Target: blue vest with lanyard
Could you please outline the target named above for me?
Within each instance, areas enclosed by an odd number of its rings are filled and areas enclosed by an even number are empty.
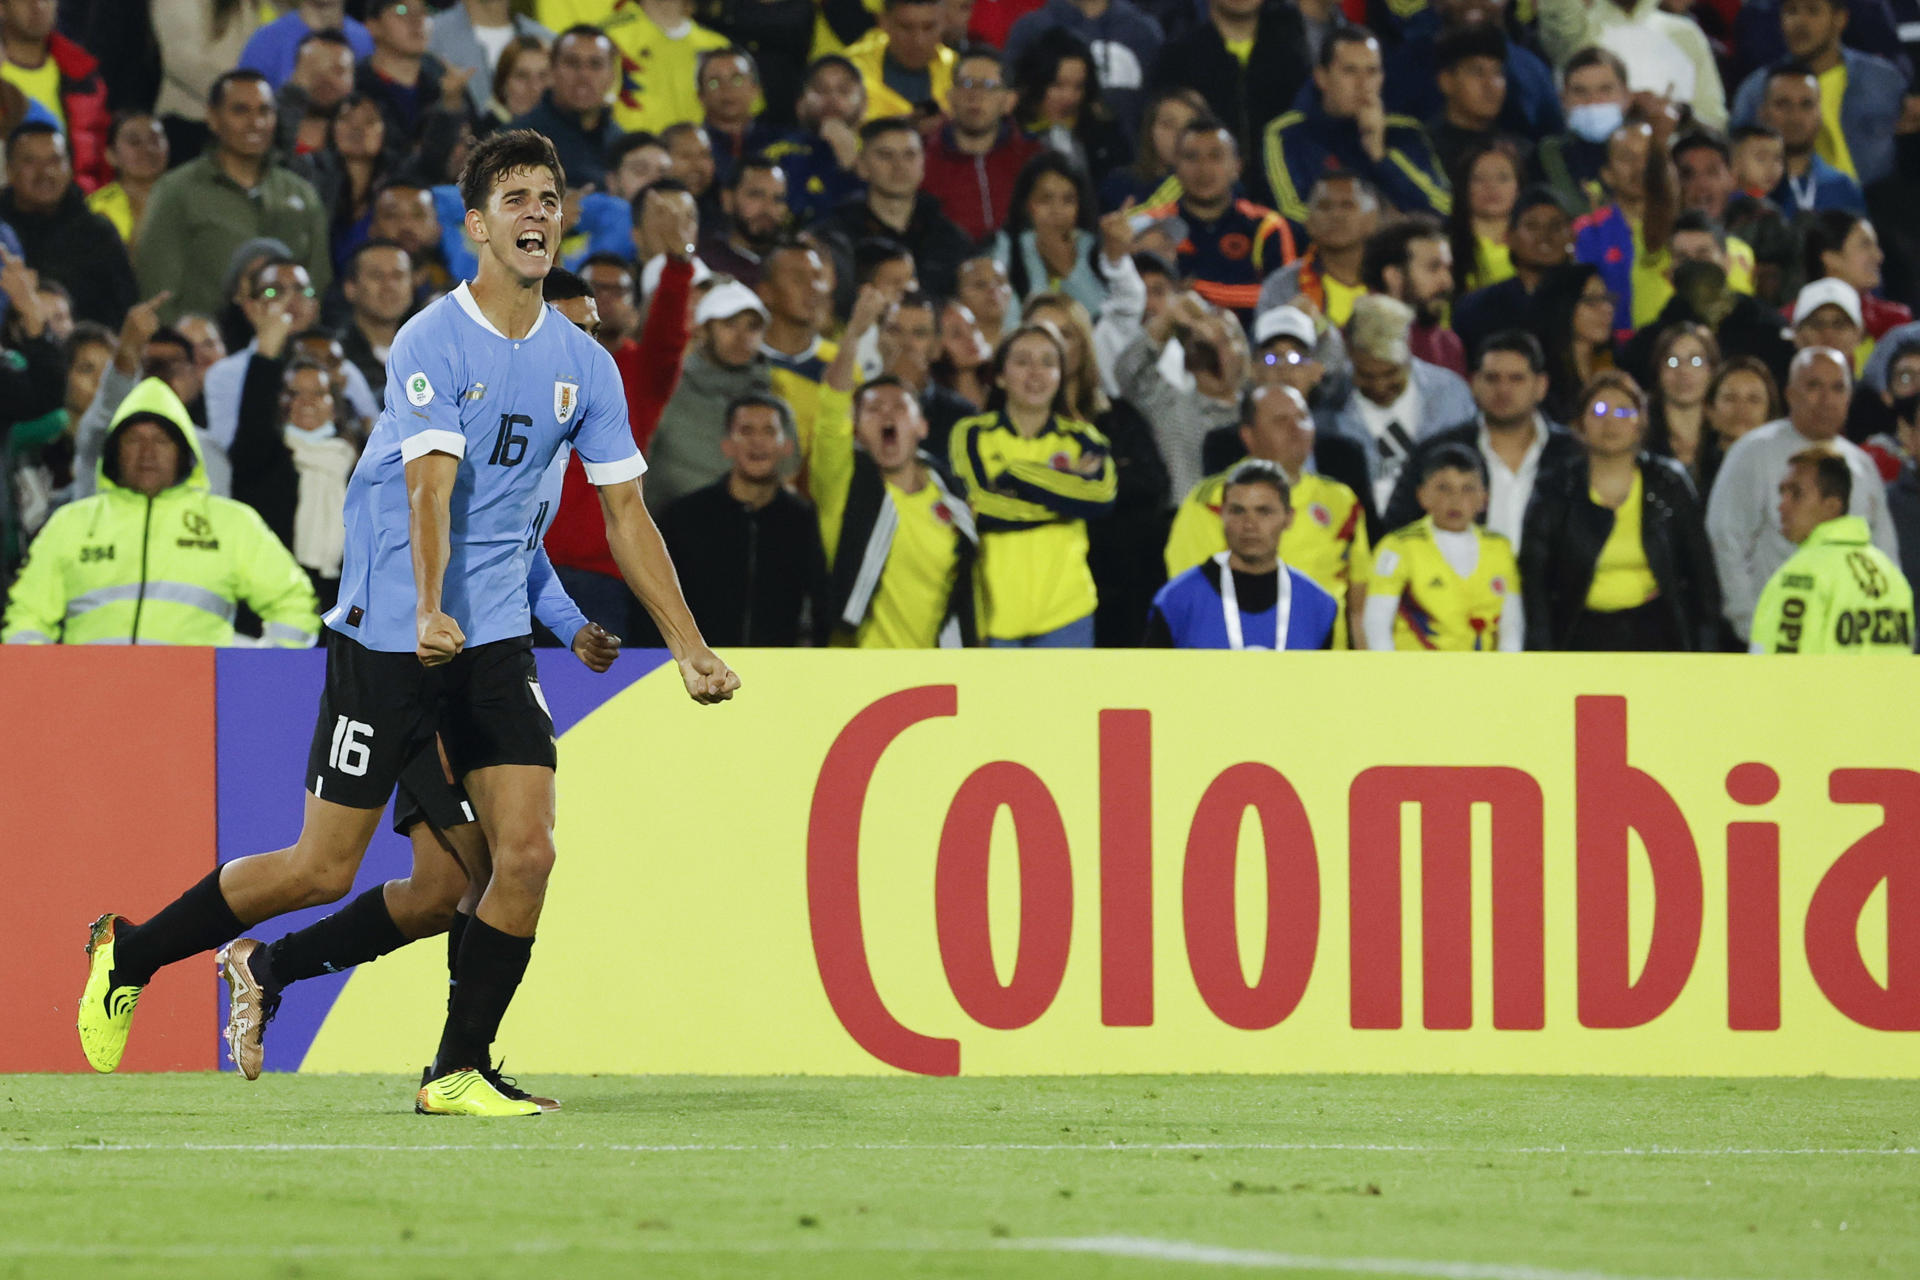
[[[1262,611],[1249,614],[1241,608],[1227,551],[1211,558],[1218,569],[1220,587],[1216,590],[1202,565],[1176,576],[1156,596],[1155,604],[1166,620],[1176,647],[1203,649],[1319,649],[1329,647],[1338,612],[1335,597],[1303,574],[1282,564],[1277,577],[1277,603]]]

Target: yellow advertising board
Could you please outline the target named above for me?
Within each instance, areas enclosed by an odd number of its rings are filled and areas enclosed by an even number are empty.
[[[1920,1076],[1920,747],[1920,699],[1887,666],[1839,658],[991,652],[916,654],[760,651],[733,655],[746,686],[725,708],[695,708],[667,666],[613,697],[561,738],[557,871],[529,973],[501,1037],[516,1070],[667,1073],[1469,1072]],[[305,1071],[409,1070],[431,1049],[445,1000],[444,948],[427,943],[355,972],[304,1060]]]

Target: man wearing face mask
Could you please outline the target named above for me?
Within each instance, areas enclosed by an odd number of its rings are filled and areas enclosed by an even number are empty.
[[[1618,56],[1605,48],[1593,47],[1581,50],[1567,61],[1561,73],[1561,101],[1566,113],[1567,131],[1541,140],[1531,164],[1533,178],[1554,187],[1567,207],[1581,214],[1598,207],[1602,199],[1601,172],[1608,159],[1607,142],[1624,122],[1629,99],[1626,68]]]
[[[1628,87],[1691,103],[1695,120],[1711,129],[1725,129],[1728,118],[1726,93],[1705,34],[1689,17],[1666,12],[1659,0],[1539,0],[1539,31],[1546,54],[1557,62],[1567,62],[1581,50],[1597,45],[1615,52],[1631,70]]]

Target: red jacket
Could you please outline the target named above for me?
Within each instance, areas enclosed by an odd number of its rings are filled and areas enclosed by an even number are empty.
[[[1428,326],[1415,324],[1409,335],[1409,347],[1415,357],[1447,369],[1464,378],[1469,377],[1463,342],[1452,330],[1441,326]]]
[[[59,71],[61,97],[75,180],[82,190],[89,193],[113,180],[114,175],[107,158],[107,144],[111,121],[106,86],[98,70],[98,60],[79,45],[56,32],[49,34],[49,55]]]
[[[644,451],[679,380],[683,355],[689,339],[687,307],[692,275],[692,263],[668,261],[653,297],[640,341],[627,340],[615,354],[627,397],[629,422],[637,446]],[[596,488],[587,479],[577,452],[568,462],[559,508],[543,542],[554,565],[601,573],[613,577],[622,576],[610,550]]]
[[[979,244],[1000,229],[1007,219],[1013,186],[1021,169],[1042,145],[1004,121],[1001,134],[988,154],[975,155],[964,152],[955,143],[951,124],[941,129],[929,142],[925,162],[925,175],[921,189],[939,202],[944,213],[972,240]]]

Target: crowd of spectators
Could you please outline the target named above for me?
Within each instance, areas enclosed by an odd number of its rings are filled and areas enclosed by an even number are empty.
[[[547,135],[566,169],[564,264],[624,382],[648,498],[714,644],[1104,646],[1178,643],[1215,595],[1343,648],[1744,650],[1769,580],[1795,552],[1794,484],[1856,518],[1891,566],[1920,564],[1920,95],[1920,2],[1891,0],[531,0],[0,0],[0,567],[8,641],[310,644],[339,583],[345,483],[391,388],[386,357],[401,324],[476,269],[456,180],[474,140],[510,127]],[[536,523],[560,581],[590,620],[643,644],[651,627],[610,560],[590,483],[562,458]],[[1241,576],[1267,541],[1283,574]]]

